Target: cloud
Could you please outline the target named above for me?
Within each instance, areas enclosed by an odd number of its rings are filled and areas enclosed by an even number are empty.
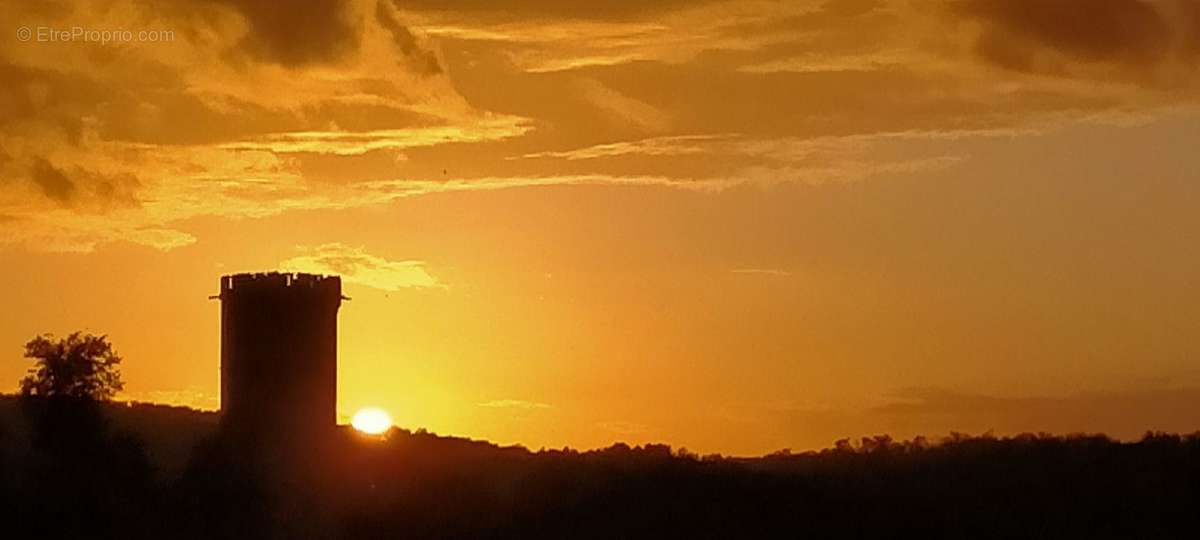
[[[478,406],[489,408],[530,410],[545,409],[553,408],[552,406],[545,403],[513,399],[502,399],[500,400],[495,400],[479,403]]]
[[[427,6],[412,6],[414,25],[435,39],[469,99],[533,118],[554,129],[527,134],[552,147],[522,153],[557,152],[566,142],[601,144],[653,131],[666,136],[740,132],[752,136],[807,136],[864,134],[917,130],[1021,128],[1064,115],[1077,122],[1099,112],[1153,108],[1191,99],[1185,95],[1156,94],[1118,77],[1029,77],[1020,71],[996,72],[994,64],[974,52],[987,23],[951,3],[893,1],[727,2],[704,4],[629,20],[578,19],[545,15],[551,22],[496,21],[459,13],[456,17]],[[588,80],[622,99],[581,99],[580,80]],[[624,101],[637,107],[606,107]],[[622,116],[617,110],[648,112]],[[610,121],[624,117],[623,127]],[[1191,34],[1180,32],[1175,42]]]
[[[654,15],[700,4],[710,3],[715,0],[668,0],[653,2],[637,0],[612,0],[605,2],[596,2],[589,0],[507,0],[494,1],[482,0],[394,0],[397,7],[402,9],[425,12],[444,12],[472,18],[540,20],[561,18],[603,20],[625,20]]]
[[[75,190],[75,184],[60,171],[44,159],[35,159],[31,178],[41,189],[46,196],[60,203],[68,203],[71,199]]]
[[[621,436],[632,436],[645,434],[651,430],[650,426],[641,423],[625,421],[606,421],[596,423],[596,426],[601,429]]]
[[[702,178],[685,178],[658,176],[588,174],[584,175],[551,175],[543,176],[481,177],[440,181],[388,180],[362,183],[363,190],[389,199],[419,195],[465,191],[483,191],[546,186],[595,185],[663,187],[704,192],[718,192],[741,182],[736,179],[714,177]]]
[[[195,242],[195,237],[177,228],[179,223],[195,217],[262,218],[294,210],[336,210],[384,204],[398,199],[438,193],[497,190],[560,185],[654,186],[697,191],[719,191],[737,183],[725,178],[678,178],[644,175],[608,175],[600,174],[420,179],[408,178],[331,183],[308,181],[295,170],[295,165],[272,152],[257,150],[234,150],[204,147],[181,153],[174,149],[141,148],[137,150],[109,143],[113,150],[104,154],[122,156],[142,165],[134,169],[129,163],[101,161],[88,164],[97,171],[120,170],[156,171],[167,179],[137,185],[137,204],[109,204],[106,211],[82,210],[83,200],[77,200],[69,209],[56,203],[49,207],[14,190],[0,191],[0,210],[9,218],[0,222],[0,244],[22,243],[31,248],[50,251],[89,252],[106,243],[129,242],[168,251]],[[120,183],[122,177],[109,175],[110,180]],[[86,203],[89,208],[100,208],[95,201]],[[135,189],[122,183],[121,190]],[[88,178],[100,178],[93,171]]]
[[[792,272],[780,269],[758,268],[740,268],[736,269],[730,270],[731,273],[773,276],[782,277],[791,276]]]
[[[1146,61],[1165,51],[1169,43],[1168,25],[1153,5],[1141,0],[968,0],[955,4],[955,8],[965,14],[986,22],[990,31],[1002,33],[1004,37],[1014,41],[1028,40],[1040,45],[1056,49],[1081,58],[1116,61]],[[1079,16],[1085,9],[1088,16]]]
[[[600,159],[633,155],[638,156],[684,156],[697,154],[712,155],[738,154],[784,162],[799,161],[817,156],[821,157],[861,155],[877,151],[883,145],[912,142],[931,141],[953,142],[963,140],[1039,134],[1037,128],[1022,129],[1003,129],[882,132],[858,135],[807,137],[752,137],[735,133],[665,136],[602,144],[571,150],[532,153],[519,156],[524,159],[555,158],[570,160]]]
[[[739,176],[747,181],[767,185],[798,183],[816,186],[831,184],[859,182],[869,178],[900,174],[911,174],[944,170],[959,164],[967,158],[961,155],[944,155],[929,157],[875,161],[865,161],[849,160],[836,162],[827,165],[775,166],[751,166],[740,171]]]
[[[910,50],[898,49],[860,53],[837,54],[823,53],[807,53],[802,55],[769,61],[740,67],[739,71],[750,73],[773,73],[784,72],[807,73],[856,71],[865,72],[901,68],[914,63],[920,53]]]
[[[341,155],[360,155],[371,151],[389,149],[402,149],[432,146],[449,142],[464,143],[503,139],[521,135],[530,129],[526,120],[518,117],[496,115],[484,118],[470,124],[367,131],[303,131],[267,134],[250,139],[222,144],[220,148],[234,150],[263,150],[279,153],[297,153],[302,152]]]
[[[559,158],[570,160],[581,160],[630,155],[653,156],[668,156],[706,153],[711,147],[700,143],[734,137],[730,135],[710,134],[712,135],[686,135],[659,137],[603,144],[567,151],[548,151],[525,154],[519,157],[524,159]]]
[[[604,144],[571,150],[525,154],[522,159],[559,159],[569,161],[594,160],[614,160],[635,156],[662,158],[676,156],[696,156],[720,164],[709,168],[713,178],[722,178],[725,184],[752,183],[766,184],[801,183],[812,185],[858,181],[877,176],[942,170],[966,159],[965,153],[950,146],[962,140],[1008,137],[1020,132],[1012,130],[954,130],[950,131],[919,131],[824,137],[750,137],[738,134],[691,135],[658,137]],[[930,140],[946,144],[942,146],[928,148]]]
[[[1190,0],[965,0],[948,4],[953,14],[982,23],[983,29],[975,43],[975,49],[982,58],[998,66],[1019,71],[1074,75],[1113,72],[1095,67],[1112,67],[1129,76],[1164,84],[1164,67],[1172,72],[1173,77],[1194,75],[1194,59],[1199,51],[1195,36],[1200,30],[1200,7]],[[1180,74],[1176,67],[1191,73]]]
[[[884,0],[828,0],[822,5],[822,10],[826,12],[845,17],[856,17],[874,11],[882,6]]]
[[[558,13],[554,10],[542,10],[537,17],[492,17],[485,15],[470,17],[463,14],[406,4],[405,8],[424,33],[433,37],[501,48],[506,62],[527,73],[548,73],[645,61],[660,61],[678,64],[692,60],[706,51],[727,50],[751,50],[780,40],[779,35],[747,33],[734,35],[727,32],[729,26],[815,11],[812,2],[768,3],[767,2],[693,2],[670,6],[655,5],[634,17],[592,17]],[[603,10],[609,13],[616,12],[604,2]]]
[[[401,149],[491,141],[519,136],[532,128],[527,119],[475,109],[457,94],[423,37],[402,23],[395,10],[380,9],[373,0],[317,2],[283,8],[272,2],[224,0],[209,2],[178,0],[152,4],[54,3],[22,5],[13,16],[24,25],[58,28],[78,26],[173,30],[175,39],[167,43],[114,45],[17,42],[0,50],[0,162],[0,213],[13,218],[0,223],[0,243],[22,243],[36,250],[89,251],[109,242],[128,241],[169,250],[195,241],[190,233],[174,228],[177,223],[199,216],[262,217],[297,209],[335,209],[383,203],[399,195],[393,189],[380,194],[358,185],[333,182],[305,170],[298,155],[349,158]],[[356,166],[342,162],[336,171],[356,171]]]
[[[565,185],[619,185],[714,191],[749,183],[854,181],[876,175],[911,174],[953,166],[968,155],[955,141],[993,133],[1025,135],[1056,126],[1120,114],[1142,116],[1195,101],[1188,92],[1152,92],[1117,77],[1038,76],[1020,70],[996,71],[994,62],[973,52],[990,32],[1052,59],[1096,58],[1087,65],[1117,66],[1128,75],[1137,59],[1166,48],[1157,70],[1175,74],[1200,44],[1198,4],[1171,0],[1146,3],[1170,27],[1163,45],[1133,27],[1115,30],[1104,20],[1079,22],[1089,29],[1058,37],[1034,15],[982,0],[940,4],[860,0],[776,2],[554,3],[320,1],[285,10],[263,0],[170,0],[158,3],[66,2],[20,5],[14,17],[24,25],[82,25],[175,30],[174,42],[106,48],[92,44],[19,43],[0,51],[0,209],[0,243],[19,242],[37,249],[87,251],[110,242],[133,242],[166,250],[196,241],[186,224],[195,217],[259,218],[297,210],[338,210],[379,204],[423,194]],[[1115,32],[1130,52],[1106,48],[1094,37]],[[1096,8],[1122,14],[1120,3],[1107,0]]]
[[[419,71],[428,74],[437,74],[443,71],[435,54],[420,47],[412,31],[400,22],[395,6],[386,0],[378,0],[375,11],[375,17],[381,26],[391,35],[394,42],[402,53],[410,57]]]
[[[640,130],[651,131],[664,131],[669,127],[670,117],[661,110],[649,104],[622,94],[592,79],[583,79],[578,82],[578,89],[587,100],[597,107],[608,113],[617,120],[626,122]]]
[[[356,3],[342,0],[309,0],[298,3],[282,3],[270,0],[221,0],[235,8],[246,20],[248,27],[239,46],[255,58],[288,66],[298,66],[336,61],[357,50],[362,26],[359,15],[352,10]]]
[[[279,269],[284,271],[339,275],[346,281],[382,290],[395,291],[406,288],[440,288],[445,286],[427,272],[424,261],[413,260],[403,261],[392,261],[367,253],[360,247],[353,247],[338,243],[332,243],[311,247],[301,247],[304,254],[279,262]]]

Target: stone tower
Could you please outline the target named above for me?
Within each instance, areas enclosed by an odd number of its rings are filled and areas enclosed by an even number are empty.
[[[342,298],[340,277],[272,272],[223,276],[220,283],[221,317],[221,376],[220,391],[222,422],[228,430],[257,437],[281,437],[298,440],[336,426],[337,320],[337,314]]]

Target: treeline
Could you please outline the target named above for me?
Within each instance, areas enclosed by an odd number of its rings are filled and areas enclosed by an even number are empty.
[[[176,413],[189,430],[173,430],[161,410],[145,409],[156,421],[119,424],[100,408],[121,405],[52,405],[45,400],[26,399],[19,408],[25,427],[0,424],[0,509],[15,538],[840,538],[1193,538],[1200,524],[1200,435],[1148,434],[1137,442],[1117,442],[1101,435],[992,437],[955,434],[942,439],[897,441],[884,436],[842,441],[826,451],[795,453],[785,451],[754,459],[697,455],[663,445],[632,447],[621,444],[595,451],[537,451],[395,429],[382,439],[371,439],[346,429],[330,432],[320,440],[306,440],[294,455],[226,436],[201,416]],[[191,455],[177,471],[165,473],[147,450],[146,435],[131,435],[129,424],[166,430],[176,436],[200,429]]]

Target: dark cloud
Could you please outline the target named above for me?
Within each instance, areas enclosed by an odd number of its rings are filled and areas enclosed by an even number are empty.
[[[971,0],[963,3],[960,9],[967,14],[985,20],[993,31],[1005,33],[1010,39],[1028,39],[1078,57],[1095,60],[1145,60],[1162,53],[1167,45],[1168,26],[1158,11],[1149,4],[1136,0]]]
[[[31,178],[42,190],[47,197],[60,203],[66,203],[70,202],[76,190],[76,185],[64,173],[42,158],[37,158],[33,165]]]
[[[281,2],[270,0],[215,0],[232,7],[244,17],[249,26],[248,32],[238,45],[239,49],[254,59],[290,67],[335,63],[359,51],[366,21],[354,2],[342,0],[307,0],[303,2]],[[386,0],[379,0],[373,14],[378,23],[389,33],[407,61],[407,67],[423,74],[436,74],[442,71],[435,55],[430,51],[421,47],[412,32],[396,17],[396,9]]]
[[[38,157],[33,160],[30,178],[42,191],[46,197],[62,205],[67,206],[79,211],[94,212],[102,212],[119,207],[133,207],[141,204],[136,194],[143,184],[131,173],[105,174],[80,168],[63,168],[57,167],[44,158]]]
[[[249,25],[249,30],[240,46],[249,54],[261,60],[288,66],[299,66],[334,62],[358,50],[363,22],[354,16],[351,3],[340,0],[307,0],[303,2],[282,2],[274,0],[218,0],[234,7],[243,15]]]
[[[1179,58],[1181,54],[1194,56],[1197,48],[1196,32],[1200,31],[1200,8],[1191,0],[1165,0],[1154,2],[1135,0],[965,0],[949,3],[953,14],[983,23],[983,32],[976,44],[976,51],[985,59],[999,66],[1020,71],[1070,72],[1071,62],[1101,63],[1121,67],[1130,72],[1147,73],[1162,64]],[[1046,61],[1044,53],[1062,54],[1067,64]]]
[[[380,1],[376,6],[375,17],[383,28],[389,32],[400,51],[413,62],[414,66],[420,73],[429,74],[440,74],[442,70],[436,56],[432,52],[421,49],[418,45],[415,37],[410,30],[399,21],[394,7],[385,1]]]
[[[33,123],[52,126],[62,133],[73,144],[78,144],[82,136],[83,126],[82,118],[90,115],[102,100],[103,88],[89,77],[77,74],[61,73],[53,70],[33,68],[0,62],[0,94],[0,125],[10,134],[19,132],[21,123]]]
[[[92,179],[91,185],[98,207],[101,211],[116,207],[135,207],[140,205],[140,201],[137,196],[137,191],[143,186],[134,175],[126,173],[111,176],[95,175],[90,175]]]
[[[1187,1],[1178,3],[1178,8],[1177,19],[1180,23],[1183,29],[1182,33],[1183,39],[1182,47],[1185,54],[1189,60],[1195,61],[1200,55],[1200,2]]]

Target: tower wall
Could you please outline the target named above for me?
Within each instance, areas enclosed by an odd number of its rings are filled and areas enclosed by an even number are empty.
[[[258,436],[302,434],[336,426],[337,314],[342,298],[340,278],[307,274],[264,273],[230,275],[221,278],[221,400],[222,422],[232,430]]]

